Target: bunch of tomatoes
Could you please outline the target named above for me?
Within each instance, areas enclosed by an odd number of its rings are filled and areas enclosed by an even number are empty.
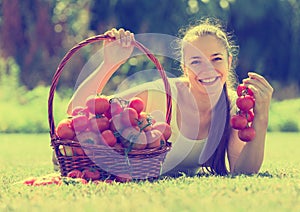
[[[62,120],[58,124],[55,130],[57,136],[63,140],[71,140],[82,144],[86,143],[100,145],[105,145],[109,147],[120,148],[126,148],[129,152],[132,150],[142,150],[147,148],[151,149],[165,145],[171,134],[171,126],[165,122],[156,122],[153,118],[150,113],[144,112],[145,105],[142,99],[136,97],[126,100],[119,98],[109,98],[103,95],[92,95],[87,98],[84,106],[79,106],[73,109],[70,117]],[[84,155],[85,153],[81,147],[70,147],[66,145],[60,145],[59,148],[60,153],[65,156]]]
[[[238,133],[239,138],[243,141],[246,142],[252,141],[255,138],[256,134],[255,130],[252,126],[252,121],[253,123],[254,117],[253,108],[255,104],[255,100],[254,98],[253,91],[249,88],[242,84],[239,84],[237,88],[237,93],[238,97],[236,101],[236,106],[237,104],[238,109],[237,113],[231,117],[230,122],[231,125],[233,129],[239,130]]]

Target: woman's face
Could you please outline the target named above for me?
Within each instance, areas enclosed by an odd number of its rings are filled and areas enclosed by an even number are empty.
[[[188,76],[190,83],[191,89],[202,94],[209,95],[220,94],[220,93],[227,78],[229,70],[231,65],[232,57],[228,57],[228,54],[223,44],[215,37],[211,35],[204,35],[206,36],[199,37],[193,41],[189,43],[184,45],[183,49],[184,71]]]

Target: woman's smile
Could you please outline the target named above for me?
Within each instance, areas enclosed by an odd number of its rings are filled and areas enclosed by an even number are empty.
[[[212,77],[200,79],[197,80],[204,86],[208,86],[212,85],[216,82],[217,82],[218,79],[220,79],[220,76],[215,76],[217,77]]]

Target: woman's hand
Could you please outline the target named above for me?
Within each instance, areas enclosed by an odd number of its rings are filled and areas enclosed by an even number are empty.
[[[267,120],[268,118],[269,109],[272,97],[273,89],[272,87],[266,79],[257,73],[249,72],[248,75],[249,77],[243,80],[243,83],[247,86],[253,91],[255,99],[255,105],[254,109],[255,117],[259,117]]]
[[[125,62],[126,62],[132,53],[134,46],[134,34],[127,30],[125,31],[122,27],[118,30],[114,28],[104,33],[104,34],[116,39],[109,39],[104,41],[104,63],[109,65],[110,66],[119,66]]]

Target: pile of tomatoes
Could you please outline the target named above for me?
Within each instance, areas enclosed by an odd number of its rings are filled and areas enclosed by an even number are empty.
[[[87,98],[84,106],[79,106],[73,109],[70,117],[62,120],[58,124],[55,130],[57,136],[62,140],[67,140],[78,141],[81,145],[85,143],[100,145],[105,145],[109,147],[121,148],[125,148],[130,151],[133,150],[142,150],[148,148],[155,148],[166,144],[166,141],[171,137],[171,126],[165,122],[156,122],[153,118],[150,113],[144,112],[145,105],[142,99],[136,97],[126,100],[119,98],[112,98],[102,95],[92,95]],[[60,152],[63,156],[84,155],[84,150],[80,147],[70,147],[66,145],[58,147]]]
[[[246,142],[252,141],[255,138],[256,134],[255,130],[252,126],[252,121],[253,123],[254,117],[253,108],[255,104],[255,100],[254,98],[253,91],[249,88],[242,84],[239,84],[237,88],[237,93],[238,97],[236,101],[236,106],[237,104],[238,109],[237,113],[231,117],[230,122],[231,125],[233,129],[239,130],[238,133],[239,138],[243,141]]]

